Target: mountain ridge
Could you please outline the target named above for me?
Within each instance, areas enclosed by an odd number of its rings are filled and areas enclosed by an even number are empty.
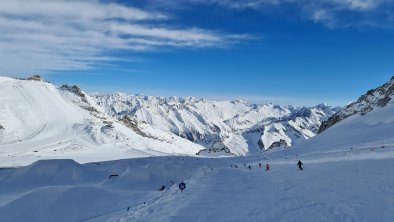
[[[251,104],[241,100],[221,101],[203,99],[192,97],[159,97],[121,93],[90,93],[90,95],[107,114],[115,118],[123,118],[128,115],[139,121],[195,142],[205,147],[208,153],[223,152],[231,154],[242,155],[253,152],[270,149],[279,145],[289,147],[300,140],[304,140],[314,136],[321,122],[340,109],[336,107],[332,107],[322,104],[311,107],[304,107],[282,106],[270,104],[259,105]]]
[[[349,117],[357,114],[364,115],[372,111],[377,108],[381,108],[386,106],[394,97],[394,76],[392,76],[390,80],[384,84],[376,88],[369,90],[364,94],[357,99],[357,101],[353,102],[348,105],[343,109],[333,115],[325,121],[323,122],[318,131],[319,134],[339,122]]]

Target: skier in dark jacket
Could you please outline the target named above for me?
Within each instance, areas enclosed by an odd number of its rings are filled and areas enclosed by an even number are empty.
[[[302,165],[304,164],[299,160],[297,164],[300,170],[303,170]]]

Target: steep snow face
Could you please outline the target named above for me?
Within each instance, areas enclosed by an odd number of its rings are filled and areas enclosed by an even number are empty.
[[[375,107],[372,111],[368,112],[363,115],[353,115],[334,125],[318,135],[303,143],[299,144],[299,151],[303,153],[308,152],[312,153],[346,151],[350,152],[354,149],[362,148],[369,149],[373,152],[377,149],[383,149],[394,145],[394,100],[390,100],[384,107]],[[294,150],[294,151],[298,150],[298,145]]]
[[[105,94],[95,93],[90,95],[102,109],[109,115],[119,119],[126,117],[132,118],[139,122],[146,123],[154,127],[187,139],[206,148],[201,154],[221,152],[238,155],[244,155],[257,152],[275,147],[288,147],[294,144],[312,137],[316,134],[321,123],[339,109],[324,104],[308,108],[283,107],[270,104],[258,106],[249,104],[241,100],[229,101],[209,101],[192,97],[180,98],[173,97],[165,98],[121,93]]]
[[[82,162],[154,155],[173,154],[181,154],[194,155],[204,147],[177,136],[142,123],[134,128],[129,127],[104,113],[95,104],[89,96],[77,87],[63,86],[59,88],[49,83],[41,81],[40,79],[22,80],[0,77],[0,161],[3,166],[25,165],[38,159],[59,158],[72,158]]]
[[[323,122],[318,132],[322,132],[337,123],[353,115],[364,115],[372,111],[377,108],[385,107],[394,97],[394,75],[388,82],[381,86],[374,89],[369,90],[366,94],[362,95],[357,101],[350,104],[342,110],[338,112],[331,117],[326,121]]]

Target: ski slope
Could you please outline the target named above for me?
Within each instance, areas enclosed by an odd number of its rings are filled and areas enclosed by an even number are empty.
[[[336,154],[290,155],[280,152],[250,157],[224,158],[163,157],[141,158],[95,163],[79,164],[71,160],[44,160],[22,168],[0,170],[0,215],[3,221],[173,221],[361,221],[393,221],[394,217],[394,146],[377,149],[373,152],[368,149],[338,152]],[[271,168],[270,172],[258,167],[258,163],[270,163]],[[183,180],[187,186],[185,192],[180,192],[176,185]],[[304,161],[304,171],[297,170],[296,164],[299,158]],[[157,191],[163,184],[168,188],[163,191]],[[110,174],[117,174],[117,177],[109,178]],[[171,187],[171,180],[177,183]],[[251,165],[251,171],[246,167]]]

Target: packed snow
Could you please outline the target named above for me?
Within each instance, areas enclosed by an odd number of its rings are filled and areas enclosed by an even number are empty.
[[[0,214],[3,221],[174,221],[335,221],[393,221],[394,217],[394,146],[387,146],[383,148],[378,147],[373,151],[366,149],[357,149],[324,154],[311,154],[300,149],[295,153],[280,151],[247,157],[225,158],[161,157],[143,158],[91,163],[81,165],[71,160],[41,160],[29,166],[21,168],[0,170]],[[304,162],[304,171],[298,170],[296,164],[299,158]],[[182,181],[186,182],[186,188],[182,193],[177,185]],[[265,171],[265,163],[270,163],[270,171]],[[164,184],[165,190],[158,191]]]

